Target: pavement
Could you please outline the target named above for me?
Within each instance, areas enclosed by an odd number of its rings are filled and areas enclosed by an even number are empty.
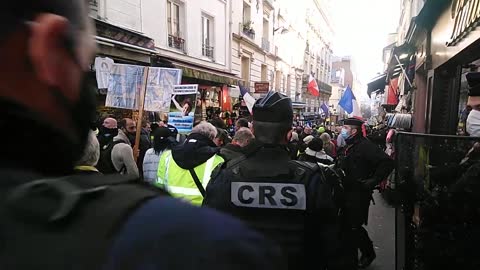
[[[377,257],[370,267],[366,270],[395,270],[395,209],[387,204],[379,193],[376,191],[373,196],[376,204],[370,206],[369,219],[367,230],[373,242]]]

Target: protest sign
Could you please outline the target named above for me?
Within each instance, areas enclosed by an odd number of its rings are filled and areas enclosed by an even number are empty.
[[[140,66],[117,64],[113,64],[111,68],[107,94],[105,106],[110,107],[126,109],[136,110],[140,109],[138,104],[140,92],[143,85],[144,67]]]
[[[168,124],[176,127],[179,133],[183,134],[190,133],[193,127],[194,121],[194,115],[196,103],[198,92],[198,85],[175,85],[171,98],[170,111],[168,115]]]
[[[144,110],[154,112],[168,112],[170,107],[171,102],[171,98],[175,85],[179,85],[181,83],[182,71],[181,69],[164,68],[150,67],[149,70],[148,83],[145,97]]]

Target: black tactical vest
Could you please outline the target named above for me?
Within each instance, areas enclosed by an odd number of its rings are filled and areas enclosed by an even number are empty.
[[[204,205],[233,215],[245,221],[254,229],[262,233],[279,245],[288,259],[289,269],[302,269],[307,263],[306,257],[313,257],[308,252],[318,252],[312,243],[308,242],[309,234],[320,228],[313,228],[317,222],[311,213],[314,209],[316,191],[309,188],[317,186],[309,183],[312,179],[312,175],[320,169],[316,164],[289,160],[288,153],[279,153],[280,157],[270,154],[263,157],[261,153],[247,159],[241,158],[231,161],[222,169],[218,168],[212,174],[212,178],[207,188],[206,196],[204,200]],[[268,155],[272,161],[265,162]],[[312,246],[311,250],[306,246]]]

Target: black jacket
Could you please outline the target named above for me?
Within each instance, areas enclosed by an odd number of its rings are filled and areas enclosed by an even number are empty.
[[[392,159],[383,152],[379,147],[360,135],[346,141],[348,145],[347,145],[341,154],[340,163],[341,168],[344,170],[346,176],[344,182],[346,191],[355,190],[361,188],[361,182],[370,179],[377,184],[378,184],[382,181],[390,174],[394,167],[394,163]]]
[[[325,180],[314,163],[293,163],[285,146],[266,146],[256,143],[256,151],[250,154],[247,159],[231,167],[224,166],[215,170],[207,187],[204,205],[233,215],[247,222],[250,226],[263,233],[283,248],[289,269],[302,269],[314,262],[320,270],[324,266],[333,264],[331,259],[338,246],[337,235],[338,235],[337,210],[332,194],[332,188]],[[297,207],[306,199],[303,209]]]
[[[290,156],[292,160],[297,160],[298,158],[299,146],[299,142],[295,141],[294,142],[290,142],[288,145],[289,153],[290,151]]]
[[[172,150],[172,156],[178,166],[184,169],[192,169],[204,163],[214,155],[218,153],[220,149],[214,144],[212,140],[203,135],[194,133],[189,135],[184,143],[176,146]]]
[[[233,144],[230,143],[220,149],[220,155],[226,160],[224,161],[229,161],[242,156],[243,154],[242,148],[240,146]]]
[[[257,145],[253,140],[251,143],[246,146],[242,147],[230,143],[220,149],[220,155],[224,158],[225,162],[227,162],[231,160],[233,160],[242,156],[246,156],[251,154],[252,153],[256,150],[258,146]]]

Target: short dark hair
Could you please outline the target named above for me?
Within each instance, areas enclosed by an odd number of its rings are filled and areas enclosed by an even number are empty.
[[[120,129],[124,128],[122,129],[125,129],[127,124],[127,120],[129,120],[128,118],[124,118],[118,122],[118,128]]]
[[[226,127],[226,126],[223,120],[219,118],[214,118],[208,121],[210,122],[210,123],[216,127],[221,129],[225,129]]]
[[[35,16],[41,13],[52,13],[66,18],[70,21],[71,28],[68,35],[68,42],[76,43],[76,32],[85,28],[86,17],[88,9],[88,1],[84,0],[26,0],[21,1],[5,1],[0,10],[0,43],[3,43],[6,37],[19,28],[17,27],[27,21],[33,20]]]
[[[237,120],[236,125],[241,126],[239,127],[244,127],[248,128],[249,121],[248,120],[244,118],[241,118]]]
[[[281,144],[285,142],[287,133],[291,130],[291,123],[271,122],[255,121],[254,119],[253,124],[253,128],[255,139],[260,142],[267,144]]]

